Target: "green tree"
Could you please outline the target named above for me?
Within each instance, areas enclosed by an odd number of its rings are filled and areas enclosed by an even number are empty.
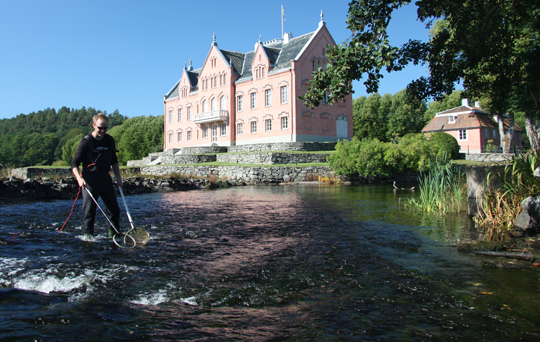
[[[69,164],[70,164],[75,154],[77,148],[80,142],[85,135],[81,133],[80,134],[74,135],[66,141],[62,148],[62,160]]]
[[[327,55],[330,61],[325,70],[320,70],[316,73],[306,93],[300,97],[308,106],[317,107],[322,100],[322,91],[329,91],[329,101],[333,102],[352,92],[352,80],[359,80],[366,75],[364,83],[369,93],[377,92],[382,70],[392,72],[401,70],[408,64],[428,63],[429,76],[420,78],[407,86],[408,90],[418,98],[441,97],[452,92],[457,82],[463,82],[467,98],[480,97],[489,99],[488,111],[501,117],[507,112],[513,121],[513,113],[518,110],[525,112],[532,128],[540,115],[540,22],[540,5],[537,0],[459,0],[455,1],[421,0],[417,1],[419,19],[433,28],[429,43],[411,40],[399,47],[390,45],[387,32],[387,28],[394,10],[411,2],[396,0],[354,0],[349,3],[348,27],[353,33],[351,38],[344,43],[328,49]],[[509,129],[508,137],[514,133]],[[445,20],[433,26],[439,20]]]
[[[115,138],[116,144],[119,151],[118,155],[119,163],[125,165],[128,160],[138,160],[146,156],[152,152],[162,151],[163,141],[163,116],[142,116],[140,117],[134,117],[127,120],[121,126],[115,127],[108,133]]]
[[[381,97],[378,93],[372,94],[368,97],[363,96],[354,100],[353,105],[353,124],[354,136],[361,138],[377,139],[384,142],[395,141],[400,137],[410,133],[419,133],[425,125],[424,114],[426,107],[425,102],[421,101],[417,102],[408,101],[405,89],[393,95],[386,94]]]

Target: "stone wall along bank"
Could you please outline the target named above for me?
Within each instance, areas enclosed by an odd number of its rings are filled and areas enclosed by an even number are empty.
[[[326,177],[329,179],[338,179],[342,182],[348,182],[347,177],[335,175],[335,172],[326,166],[302,166],[280,167],[253,167],[231,166],[187,166],[178,165],[174,166],[154,166],[140,167],[140,173],[144,175],[163,176],[175,173],[188,177],[205,178],[212,176],[229,181],[250,184],[273,183],[301,182],[318,181],[319,177]]]
[[[319,181],[319,176],[334,180],[338,179],[342,182],[346,182],[350,180],[346,177],[336,175],[334,171],[328,166],[318,166],[262,167],[224,166],[203,166],[174,165],[170,166],[152,166],[134,167],[122,170],[124,178],[128,174],[139,174],[145,176],[155,176],[162,177],[175,173],[190,178],[206,179],[211,176],[217,177],[219,179],[231,181],[238,183],[254,184],[269,183]],[[30,167],[26,168],[12,169],[11,176],[24,180],[31,179],[40,179],[45,177],[54,179],[71,178],[73,177],[69,169],[39,168]]]
[[[326,158],[329,153],[311,154],[305,154],[281,152],[275,151],[290,151],[299,152],[322,151],[334,151],[336,142],[290,142],[288,143],[256,144],[224,147],[226,146],[206,146],[177,148],[171,149],[158,153],[152,153],[148,156],[140,160],[132,160],[127,162],[127,166],[142,166],[176,164],[194,164],[214,161],[232,163],[269,165],[282,164],[294,164],[319,162],[327,162]],[[272,156],[267,154],[272,152]]]
[[[485,162],[502,162],[511,161],[515,154],[511,153],[472,153],[470,154],[465,154],[465,159],[470,161]]]

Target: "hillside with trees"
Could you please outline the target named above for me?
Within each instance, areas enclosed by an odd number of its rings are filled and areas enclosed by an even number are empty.
[[[115,137],[120,158],[124,164],[129,159],[140,159],[151,151],[158,151],[163,140],[162,116],[137,117],[129,119],[121,114],[116,110],[111,114],[91,107],[78,109],[72,109],[63,106],[58,111],[53,108],[49,108],[28,114],[21,114],[13,118],[0,120],[0,164],[6,167],[21,167],[39,165],[68,165],[81,138],[92,132],[92,117],[99,112],[106,114],[109,119],[109,133]],[[129,124],[121,129],[125,123]]]

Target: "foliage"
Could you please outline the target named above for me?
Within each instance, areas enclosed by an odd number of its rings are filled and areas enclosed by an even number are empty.
[[[329,166],[339,174],[352,175],[357,174],[366,177],[378,178],[379,177],[388,177],[396,173],[408,170],[426,170],[429,166],[428,160],[439,152],[439,147],[434,143],[427,140],[423,134],[409,134],[394,142],[383,142],[377,139],[370,139],[366,138],[361,140],[355,137],[350,141],[339,141],[336,145],[336,152],[328,156]]]
[[[416,2],[418,18],[432,28],[430,41],[426,42],[411,40],[399,47],[390,45],[387,30],[393,11],[411,2],[403,0],[354,0],[349,3],[347,24],[353,35],[347,41],[327,50],[327,56],[330,61],[325,70],[320,69],[315,74],[306,93],[299,98],[308,106],[317,108],[327,90],[329,103],[341,99],[352,92],[352,82],[366,76],[364,83],[368,93],[377,92],[383,69],[389,72],[399,71],[409,64],[428,63],[429,75],[414,81],[406,87],[416,98],[423,99],[430,97],[440,98],[454,90],[457,82],[463,82],[468,97],[479,96],[489,99],[485,108],[491,113],[510,114],[511,119],[515,111],[525,112],[529,118],[538,117],[540,113],[540,16],[540,6],[537,0],[464,0],[450,1],[420,0]]]
[[[126,120],[122,126],[118,126],[110,130],[109,134],[115,138],[117,149],[119,150],[118,157],[120,165],[125,165],[128,160],[138,160],[148,155],[149,153],[162,151],[163,141],[163,116],[143,116],[139,117],[134,117]]]
[[[58,111],[50,108],[25,115],[21,114],[14,118],[0,120],[0,164],[12,167],[19,167],[43,164],[51,165],[54,161],[65,160],[63,154],[63,147],[72,137],[86,134],[91,132],[92,117],[100,111],[93,108],[70,109],[62,106]],[[126,118],[117,111],[108,115],[110,125],[121,125]]]
[[[406,99],[406,90],[403,90],[393,95],[385,94],[381,97],[378,93],[373,94],[368,97],[363,96],[358,98],[353,101],[353,123],[354,137],[363,138],[378,139],[385,142],[392,141],[408,133],[419,133],[426,124],[423,118],[426,107],[425,102],[419,102],[414,105]]]
[[[447,133],[443,132],[436,132],[429,135],[431,136],[428,138],[435,144],[439,146],[438,156],[441,157],[443,153],[449,156],[450,159],[457,159],[459,156],[460,146],[456,139],[451,135]]]
[[[445,152],[441,157],[432,156],[429,161],[429,170],[420,174],[419,178],[419,187],[420,197],[408,200],[407,204],[413,206],[420,208],[426,212],[455,213],[465,211],[467,200],[467,193],[464,180],[464,175],[460,167],[450,163]]]
[[[457,107],[461,105],[461,101],[463,97],[463,90],[455,90],[450,94],[443,95],[439,100],[433,101],[429,103],[428,108],[425,113],[424,116],[425,121],[428,122],[435,117],[436,113],[441,112],[445,110]]]
[[[521,211],[521,202],[526,198],[540,191],[540,182],[534,176],[534,170],[540,166],[540,151],[536,150],[527,154],[521,154],[514,157],[511,163],[506,164],[502,175],[495,173],[488,174],[486,188],[491,189],[485,192],[481,205],[481,213],[475,217],[475,221],[481,226],[485,227],[488,231],[488,237],[493,240],[499,240],[503,238],[505,231],[511,229],[515,220]],[[494,182],[500,182],[502,187],[492,186]]]
[[[80,142],[85,135],[83,134],[80,134],[73,136],[68,140],[66,142],[62,148],[62,160],[67,163],[70,164],[73,157]]]

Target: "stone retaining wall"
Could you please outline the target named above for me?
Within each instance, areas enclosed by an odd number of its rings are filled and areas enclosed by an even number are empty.
[[[164,176],[175,173],[188,177],[207,179],[209,175],[213,175],[220,179],[250,184],[292,182],[317,181],[319,176],[334,179],[338,178],[343,181],[348,181],[347,177],[343,176],[336,176],[335,172],[328,166],[306,166],[276,167],[253,167],[231,166],[190,166],[177,165],[173,166],[153,166],[137,167],[123,170],[123,173],[148,175],[153,176]],[[69,169],[49,169],[30,167],[28,168],[12,169],[11,176],[24,180],[40,178],[71,178],[73,177]]]
[[[470,154],[466,154],[465,157],[466,160],[481,162],[503,162],[512,160],[512,158],[516,155],[512,153],[472,153]]]
[[[147,166],[160,165],[183,164],[198,164],[208,162],[220,162],[242,164],[259,164],[264,165],[287,164],[320,163],[327,163],[327,156],[331,153],[322,153],[318,154],[308,153],[265,152],[253,152],[249,153],[231,153],[194,155],[180,154],[162,154],[160,155],[152,154],[138,161],[128,161],[127,166]]]
[[[198,154],[217,153],[227,153],[229,149],[225,146],[198,146],[196,147],[182,147],[180,153],[183,154]]]
[[[216,161],[220,162],[242,164],[261,164],[265,165],[286,164],[320,163],[327,163],[327,156],[331,153],[323,154],[301,153],[263,153],[238,153],[220,154],[216,155]]]
[[[24,168],[15,168],[11,170],[10,176],[25,180],[28,179],[42,178],[44,177],[56,179],[68,178],[73,176],[70,168],[47,168],[29,167]]]
[[[336,142],[285,142],[281,143],[253,144],[232,146],[228,147],[228,152],[253,152],[276,151],[333,151],[335,148]]]
[[[213,175],[219,179],[223,179],[235,182],[242,182],[248,184],[295,182],[318,181],[319,177],[338,178],[343,181],[347,181],[347,178],[342,176],[336,176],[333,170],[326,166],[288,167],[253,167],[231,166],[152,166],[140,168],[140,173],[144,175],[162,176],[175,173],[189,177],[206,178]]]

